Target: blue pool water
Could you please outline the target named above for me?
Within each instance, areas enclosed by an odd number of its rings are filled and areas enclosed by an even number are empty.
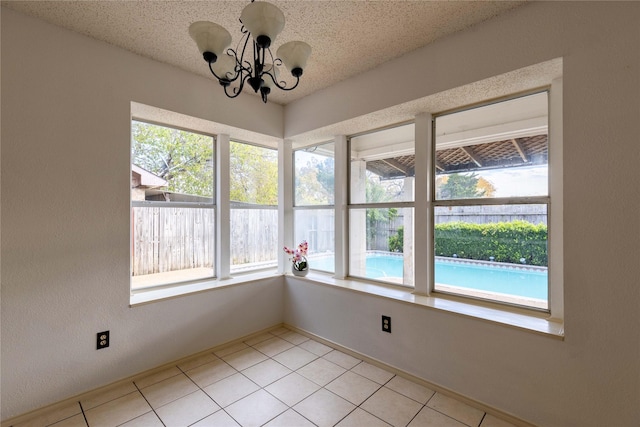
[[[514,268],[497,267],[481,264],[465,264],[436,260],[435,265],[435,282],[439,284],[448,285],[532,298],[547,300],[548,296],[548,276],[546,271],[525,270]],[[383,279],[387,277],[403,277],[403,258],[399,256],[379,255],[371,254],[366,257],[366,277],[376,279]],[[332,257],[311,260],[311,267],[319,270],[334,271],[334,261]]]

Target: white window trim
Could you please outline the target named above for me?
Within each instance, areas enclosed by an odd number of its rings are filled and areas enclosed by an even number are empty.
[[[216,230],[217,234],[216,239],[216,270],[218,278],[224,280],[230,278],[230,198],[229,190],[230,186],[230,134],[219,134],[217,139],[216,162],[216,202],[218,206]]]
[[[334,263],[335,277],[338,279],[343,279],[347,277],[348,271],[348,237],[349,233],[348,224],[348,212],[345,208],[348,202],[348,188],[344,183],[348,183],[348,161],[349,161],[347,137],[344,135],[339,135],[334,138],[334,153],[335,157],[334,168],[334,177],[335,193],[334,197],[335,239],[335,259]]]
[[[549,280],[550,284],[549,291],[549,301],[550,319],[561,323],[564,318],[564,289],[563,224],[564,220],[563,209],[563,175],[563,82],[562,77],[553,80],[549,89],[549,172],[550,176],[549,183],[550,206],[549,237]]]
[[[217,232],[219,213],[217,199],[219,194],[217,176],[219,170],[216,164],[213,169],[216,171],[216,181],[215,185],[216,199],[210,203],[170,202],[138,200],[132,200],[130,191],[129,195],[130,201],[129,209],[131,213],[134,207],[156,207],[161,209],[174,208],[201,209],[208,209],[213,210],[216,220],[216,230]],[[161,289],[184,287],[198,282],[215,280],[219,274],[218,266],[219,254],[217,245],[219,240],[214,234],[214,240],[216,247],[213,262],[213,276],[194,280],[189,280],[144,286],[133,289],[133,280],[132,269],[130,265],[129,287],[130,297],[132,301],[136,295]],[[195,133],[212,138],[212,145],[216,156],[218,155],[216,135],[209,134],[204,132],[186,129],[181,127],[156,122],[138,118],[131,116],[130,123],[134,121],[147,124]],[[130,260],[133,260],[134,255],[134,245],[130,245]],[[133,164],[133,160],[131,157],[129,162],[131,166],[129,174],[131,176]],[[134,224],[130,223],[130,231]],[[134,236],[130,235],[130,242]]]
[[[413,302],[435,308],[447,306],[446,310],[520,327],[560,337],[564,335],[563,260],[563,209],[562,106],[562,78],[554,79],[548,89],[549,97],[549,196],[537,198],[548,204],[549,226],[549,290],[548,309],[542,312],[533,308],[523,307],[514,307],[495,301],[483,301],[456,295],[450,295],[434,292],[434,231],[432,177],[433,163],[430,159],[433,151],[432,113],[422,113],[415,116],[415,194],[427,194],[427,197],[416,197],[413,203],[415,218],[426,218],[426,221],[416,221],[414,231],[414,260],[428,260],[428,262],[414,262],[414,291],[409,293],[407,288],[356,278],[348,278],[348,231],[347,218],[349,207],[367,207],[367,205],[348,204],[346,193],[349,184],[347,136],[336,136],[334,141],[336,149],[336,204],[335,208],[336,226],[336,247],[335,274],[331,279],[319,274],[311,274],[308,279],[382,296],[396,295],[394,299]],[[532,318],[531,322],[526,321],[527,317]],[[530,201],[535,198],[526,198]]]
[[[336,198],[336,217],[340,211],[344,216],[342,225],[344,232],[341,237],[343,245],[343,254],[340,265],[341,270],[341,278],[371,281],[373,283],[387,284],[387,282],[356,276],[351,276],[349,271],[350,259],[350,247],[349,238],[350,234],[349,223],[351,210],[381,209],[414,209],[413,214],[414,230],[418,218],[415,211],[417,190],[416,185],[418,178],[414,176],[413,201],[396,201],[372,203],[368,202],[352,202],[350,198],[351,178],[351,165],[352,161],[350,149],[350,139],[357,136],[374,133],[381,130],[413,124],[409,121],[395,125],[350,136],[339,136],[345,139],[341,151],[341,173],[344,180],[341,184],[335,177],[336,188],[341,187],[345,193],[341,197],[344,204],[338,207]],[[413,283],[394,285],[406,289],[415,290],[415,283],[418,276],[415,270],[417,255],[415,247],[417,244],[414,236],[413,243]],[[401,151],[394,153],[400,155],[415,153],[415,140],[410,143],[401,144]],[[375,152],[378,158],[386,157],[384,148],[377,148],[369,153]],[[336,149],[338,149],[338,137],[336,137]],[[336,164],[336,176],[338,173],[338,165]],[[336,272],[338,269],[338,263],[336,259]],[[338,159],[338,155],[336,151],[336,163]],[[338,241],[338,236],[336,236],[336,246]],[[416,167],[414,174],[418,172]]]
[[[334,204],[302,205],[296,205],[295,200],[295,195],[296,191],[295,184],[295,153],[298,151],[329,144],[334,144],[334,183],[337,182],[336,173],[336,149],[335,141],[331,141],[320,142],[299,147],[293,149],[291,143],[285,144],[290,151],[284,154],[289,162],[289,175],[287,175],[288,181],[282,185],[289,185],[285,188],[286,196],[290,197],[290,204],[285,206],[290,206],[290,217],[287,217],[284,222],[290,230],[285,239],[280,245],[280,247],[289,246],[287,247],[296,246],[299,242],[294,242],[295,234],[295,212],[307,210],[320,210],[335,211],[336,202],[334,199]],[[337,259],[343,247],[338,241],[340,234],[336,232],[339,222],[334,216],[334,257]],[[291,263],[288,255],[282,251],[282,255],[283,263],[281,272],[284,274],[290,272]],[[334,198],[338,197],[342,189],[336,185],[334,189]],[[334,260],[334,275],[338,277],[335,271],[337,261]]]
[[[515,196],[497,199],[443,200],[434,200],[434,188],[429,188],[428,198],[429,230],[430,235],[428,241],[435,241],[435,227],[434,222],[435,208],[440,206],[514,204],[543,204],[547,206],[547,214],[549,219],[548,234],[548,291],[547,308],[543,310],[522,305],[525,309],[538,310],[546,313],[551,317],[562,320],[561,308],[556,305],[552,307],[552,300],[556,299],[556,293],[552,293],[552,289],[556,290],[558,286],[562,287],[562,282],[556,283],[557,275],[553,274],[556,266],[562,263],[552,259],[552,252],[559,252],[555,243],[555,233],[552,233],[552,224],[558,226],[558,220],[554,221],[555,213],[551,211],[551,200],[556,201],[557,196],[561,206],[561,197],[552,191],[552,175],[554,180],[561,179],[562,175],[552,168],[551,157],[557,153],[551,151],[551,147],[558,149],[556,144],[561,147],[561,134],[557,141],[551,138],[559,136],[549,134],[549,159],[548,163],[549,175],[548,182],[549,188],[546,196],[526,197],[519,197]],[[562,92],[552,85],[541,91],[532,91],[531,94],[547,92],[548,112],[547,124],[550,128],[552,120],[561,122],[562,116],[561,103],[553,106],[551,100],[552,93]],[[435,259],[432,248],[430,246],[429,263],[430,271],[428,277],[429,283],[427,295],[437,295],[440,291],[435,291],[434,269]],[[435,155],[435,119],[432,118],[432,135],[428,142],[429,156]],[[431,186],[435,181],[431,179],[434,175],[434,161],[429,161],[427,166],[429,171],[428,182]],[[504,101],[516,99],[520,96],[528,96],[526,94],[505,97]],[[464,293],[455,293],[454,295],[466,298]],[[563,163],[553,162],[554,167]],[[558,183],[554,181],[553,186],[557,189]],[[487,299],[492,302],[500,302],[497,300]]]
[[[231,143],[242,144],[257,148],[268,150],[275,151],[277,167],[280,168],[280,144],[274,147],[273,144],[262,144],[244,141],[236,138],[230,138],[229,135],[225,135],[228,139],[226,148],[227,152],[226,157],[219,160],[224,163],[225,182],[224,193],[227,196],[225,202],[228,203],[228,208],[224,211],[229,215],[225,222],[225,234],[221,234],[222,244],[228,245],[225,251],[221,254],[220,261],[226,268],[226,276],[219,275],[221,278],[226,279],[237,276],[256,273],[263,271],[269,272],[279,269],[280,261],[280,255],[278,250],[274,265],[254,267],[249,269],[234,270],[234,267],[242,266],[242,264],[235,266],[231,264],[231,213],[233,209],[252,210],[277,210],[278,212],[276,224],[278,228],[276,243],[279,247],[281,225],[280,220],[281,214],[279,206],[281,205],[280,200],[281,191],[278,191],[278,206],[274,205],[253,204],[249,203],[234,201],[230,200],[231,180]],[[283,174],[278,173],[277,186],[281,185],[279,177]]]
[[[279,248],[283,248],[288,245],[291,246],[294,229],[293,224],[294,212],[293,214],[294,189],[293,152],[291,140],[284,140],[279,144],[278,155],[278,182],[279,188],[278,197],[278,242]],[[289,263],[285,252],[281,250],[278,253],[278,273],[283,274],[286,272],[285,265]]]

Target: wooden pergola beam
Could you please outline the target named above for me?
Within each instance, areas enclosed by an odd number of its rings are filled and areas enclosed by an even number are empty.
[[[394,159],[381,159],[382,162],[408,176],[410,171],[410,168],[402,164],[396,160]]]
[[[470,158],[478,167],[482,167],[482,162],[481,160],[475,152],[474,150],[468,147],[460,147]]]
[[[512,144],[513,144],[523,161],[523,162],[528,163],[529,159],[526,153],[524,148],[520,142],[514,139],[511,139]]]

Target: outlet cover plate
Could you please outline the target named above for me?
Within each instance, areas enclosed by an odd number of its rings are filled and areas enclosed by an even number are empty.
[[[382,315],[382,331],[385,332],[391,333],[391,320],[390,316],[388,316]]]
[[[97,333],[97,346],[96,348],[97,350],[109,347],[109,331],[105,331]]]

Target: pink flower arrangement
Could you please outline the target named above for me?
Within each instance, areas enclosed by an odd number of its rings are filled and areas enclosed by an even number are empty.
[[[291,249],[285,246],[283,251],[292,257],[290,259],[293,263],[293,267],[295,270],[302,271],[307,269],[308,267],[307,259],[306,258],[308,250],[308,244],[306,240],[300,243],[296,249]]]

